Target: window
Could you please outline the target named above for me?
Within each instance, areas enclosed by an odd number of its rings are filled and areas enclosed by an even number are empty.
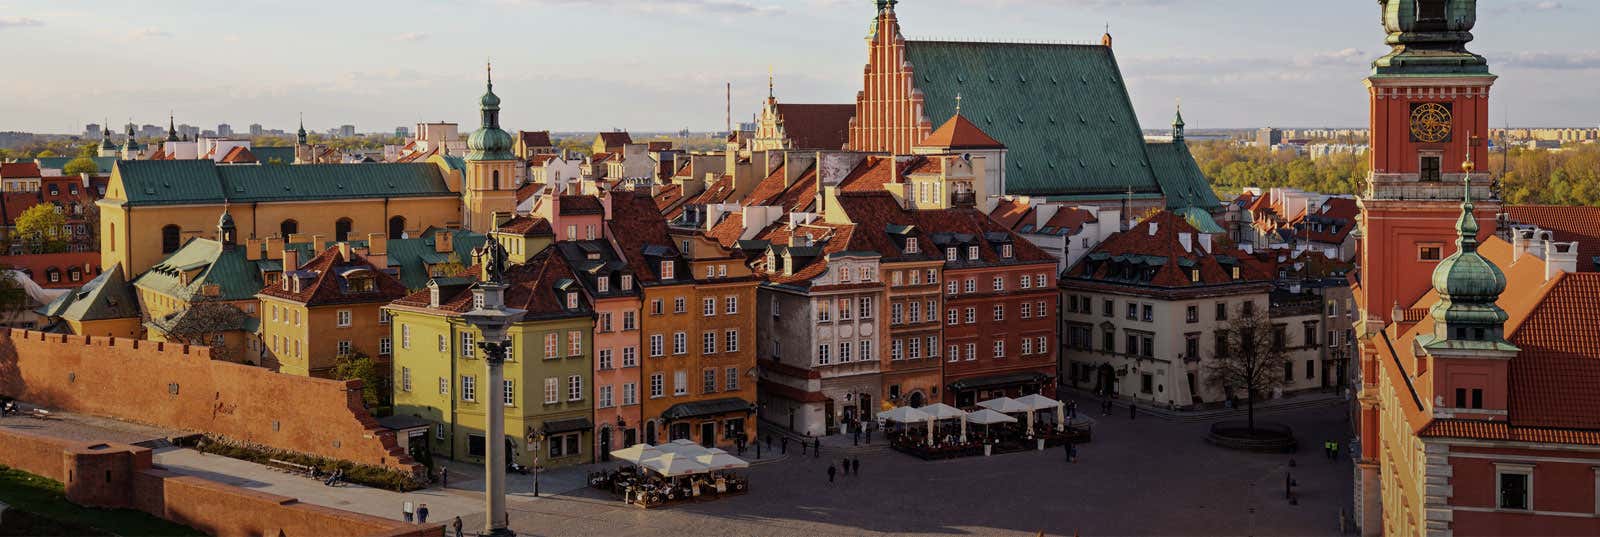
[[[1042,288],[1047,287],[1047,278],[1046,274],[1040,273],[1035,276],[1035,287]]]
[[[436,424],[434,428],[436,440],[444,440],[446,436],[446,430],[444,424]]]
[[[599,387],[597,400],[597,406],[600,408],[608,408],[613,406],[613,387],[609,385],[604,385]]]
[[[674,372],[674,395],[686,395],[688,390],[686,378],[686,372],[680,370]]]
[[[1153,393],[1153,376],[1148,373],[1141,373],[1141,393],[1148,394]]]
[[[947,324],[954,326],[955,325],[959,324],[959,315],[958,310],[954,308],[950,308],[947,312]]]
[[[972,361],[976,359],[976,343],[966,343],[965,346],[965,353],[967,361]]]
[[[818,346],[818,365],[827,365],[831,363],[831,359],[830,355],[831,349],[831,345],[827,344],[822,344]]]
[[[1030,289],[1032,286],[1030,277],[1023,275],[1019,280],[1020,288],[1025,289]]]
[[[583,400],[583,377],[580,375],[570,375],[568,381],[568,401],[579,401]]]
[[[581,455],[580,440],[580,433],[570,433],[551,435],[548,441],[550,445],[549,452],[552,459],[556,458],[576,456]]]
[[[412,389],[412,385],[411,372],[409,367],[401,367],[401,390],[409,393]]]
[[[445,377],[438,377],[438,388],[439,394],[444,395],[448,395],[450,390],[450,386],[449,379]]]
[[[162,237],[162,254],[171,253],[176,251],[181,244],[181,228],[176,225],[166,225],[161,229]]]
[[[653,373],[650,378],[650,398],[658,398],[664,396],[664,378],[663,374],[658,372],[659,373]]]
[[[475,401],[475,377],[468,375],[463,375],[461,378],[461,398],[465,401]]]
[[[875,310],[873,297],[858,297],[858,317],[861,319],[872,319]]]
[[[905,253],[910,254],[914,254],[919,253],[918,239],[914,237],[906,238],[906,244]]]
[[[921,338],[913,337],[908,340],[908,352],[907,356],[911,359],[919,359],[922,357],[921,348]]]
[[[949,361],[954,362],[959,361],[960,357],[960,350],[958,346],[953,344],[948,346],[948,350],[947,354]]]
[[[1294,362],[1286,360],[1284,363],[1284,381],[1287,383],[1292,383],[1294,378]]]
[[[953,262],[958,261],[957,249],[952,247],[950,248],[946,248],[946,262]]]
[[[958,287],[957,282],[953,281],[947,282],[947,294],[951,295],[955,295],[958,291]]]
[[[1127,320],[1138,320],[1138,305],[1130,302],[1126,306],[1126,314],[1125,316]]]
[[[903,305],[900,303],[891,303],[891,314],[890,325],[900,325],[903,321]]]
[[[716,302],[715,298],[705,298],[703,301],[703,315],[708,317],[716,315]]]
[[[1441,165],[1442,157],[1438,155],[1424,155],[1420,157],[1419,180],[1425,182],[1437,182],[1441,181]]]
[[[1443,258],[1442,253],[1443,249],[1441,245],[1437,244],[1420,244],[1418,247],[1418,259],[1422,261],[1438,261]]]
[[[817,318],[819,322],[827,322],[831,320],[831,303],[828,301],[819,301],[817,305],[818,306],[817,313]]]
[[[392,339],[388,337],[381,337],[379,340],[379,355],[389,355],[393,354],[393,350]]]
[[[964,283],[963,288],[965,293],[975,293],[975,278],[967,278]]]
[[[559,337],[556,333],[552,332],[546,334],[544,338],[544,357],[547,359],[557,358],[558,354]]]
[[[661,299],[652,299],[650,306],[650,315],[663,315],[663,304]]]
[[[674,310],[673,310],[675,314],[681,314],[686,312],[686,301],[685,297],[679,296],[674,298]]]
[[[609,312],[598,313],[597,326],[598,331],[604,333],[612,332],[612,314]]]
[[[402,348],[409,349],[411,345],[411,330],[409,325],[402,324],[400,327],[401,337],[401,344]]]
[[[637,366],[636,352],[636,348],[632,346],[622,348],[622,366],[624,368]]]
[[[852,346],[850,342],[839,342],[838,359],[839,363],[847,363],[852,361]]]
[[[851,299],[845,298],[839,300],[838,307],[839,313],[840,320],[852,320],[853,308]]]
[[[1186,307],[1185,319],[1186,323],[1198,323],[1198,306],[1194,305],[1190,305]]]
[[[461,354],[463,358],[471,358],[475,357],[476,348],[474,344],[474,334],[470,332],[461,332]]]
[[[1035,338],[1037,350],[1038,353],[1043,354],[1048,354],[1048,336],[1042,336],[1042,335]]]
[[[673,354],[678,355],[687,354],[687,339],[686,332],[679,331],[673,334]]]
[[[724,313],[728,315],[734,315],[738,313],[738,296],[729,296],[724,299],[725,305],[725,309]]]
[[[1497,477],[1499,488],[1497,507],[1501,509],[1527,510],[1531,509],[1532,473],[1534,467],[1526,465],[1496,464]]]
[[[559,402],[559,379],[554,377],[548,377],[544,379],[544,387],[543,391],[544,399],[544,404],[554,404]]]
[[[515,382],[511,379],[504,379],[502,382],[502,396],[504,406],[515,406]]]
[[[671,280],[675,279],[674,271],[675,267],[673,262],[669,260],[660,261],[660,270],[661,278],[665,280]]]
[[[348,340],[341,340],[336,343],[337,355],[349,355],[351,351],[351,342]]]
[[[708,369],[703,370],[703,376],[702,380],[703,392],[707,394],[716,392],[716,370],[708,368]]]
[[[1109,299],[1104,299],[1102,305],[1102,315],[1107,318],[1113,317],[1114,313],[1114,301]]]
[[[1028,319],[1032,317],[1032,304],[1025,302],[1019,305],[1020,310],[1019,315],[1022,319]]]
[[[633,383],[625,383],[623,386],[622,405],[632,405],[637,403],[636,385]]]
[[[569,356],[575,357],[583,355],[583,344],[582,340],[583,332],[581,331],[574,330],[568,332]]]
[[[1004,305],[998,304],[993,306],[993,317],[996,322],[1003,321],[1005,316],[1005,309]]]
[[[623,312],[623,330],[628,331],[636,329],[636,321],[635,314],[632,310]]]
[[[995,276],[992,282],[993,290],[997,292],[1005,290],[1005,281],[1003,277]]]
[[[702,354],[712,354],[716,353],[716,346],[717,340],[715,331],[707,331],[702,334]]]
[[[725,345],[724,345],[726,352],[734,353],[739,351],[739,332],[734,329],[728,329],[725,333]]]
[[[926,342],[927,354],[929,358],[935,358],[939,357],[939,351],[938,336],[926,336]]]
[[[1305,367],[1305,379],[1314,379],[1316,369],[1314,364],[1314,360],[1306,360]]]
[[[735,391],[739,390],[739,378],[738,369],[735,367],[727,367],[725,371],[726,380],[725,381],[724,390],[729,391]]]
[[[600,349],[597,353],[598,370],[608,370],[613,368],[613,362],[612,358],[613,354],[611,349]]]
[[[390,323],[391,319],[391,315],[389,311],[380,309],[379,312],[379,319],[378,321],[380,325],[385,325]]]
[[[903,341],[900,339],[896,339],[891,342],[891,360],[901,360],[903,356]]]
[[[1146,322],[1153,322],[1153,306],[1149,304],[1143,304],[1142,307],[1142,320]]]
[[[916,302],[910,302],[907,304],[909,307],[909,322],[916,325],[922,321],[921,310]]]
[[[1031,355],[1033,352],[1032,347],[1033,339],[1025,337],[1021,341],[1021,355]]]
[[[1226,303],[1215,303],[1215,320],[1220,321],[1226,321],[1228,318],[1228,311]]]
[[[1134,355],[1138,354],[1139,344],[1139,339],[1137,335],[1132,333],[1127,333],[1125,336],[1125,342],[1124,353],[1130,355]]]
[[[967,260],[979,260],[979,250],[977,246],[968,246],[967,251]]]
[[[650,336],[650,356],[655,357],[660,357],[664,355],[663,346],[663,336],[660,334],[654,334]]]
[[[1005,358],[1005,340],[997,340],[993,342],[993,357],[998,358]]]
[[[1253,301],[1246,301],[1241,304],[1242,314],[1247,317],[1254,315],[1254,309],[1255,309]]]
[[[964,313],[965,323],[970,324],[975,323],[975,307],[966,307]]]
[[[603,294],[609,292],[609,277],[601,277],[596,280],[596,291]]]
[[[631,291],[633,284],[633,276],[630,274],[623,274],[621,277],[621,289],[624,291]]]

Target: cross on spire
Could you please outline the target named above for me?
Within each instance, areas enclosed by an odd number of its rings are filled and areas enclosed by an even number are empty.
[[[959,115],[961,111],[962,96],[959,91],[955,98],[955,114]]]

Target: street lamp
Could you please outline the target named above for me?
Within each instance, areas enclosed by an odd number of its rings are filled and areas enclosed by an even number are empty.
[[[487,373],[487,389],[492,390],[503,390],[503,366],[508,348],[507,333],[509,327],[524,316],[526,310],[506,308],[504,302],[504,284],[505,250],[495,239],[489,238],[482,250],[485,279],[472,290],[475,309],[462,315],[466,322],[480,331],[481,339],[477,344],[483,352]],[[495,401],[492,395],[487,403],[486,422],[485,500],[487,509],[484,535],[497,536],[512,536],[516,534],[506,527],[508,523],[505,507],[505,476],[504,404]]]

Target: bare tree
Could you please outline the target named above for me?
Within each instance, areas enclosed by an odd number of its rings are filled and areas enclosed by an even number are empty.
[[[1231,398],[1235,390],[1244,389],[1247,395],[1248,425],[1250,432],[1254,434],[1254,402],[1256,395],[1282,385],[1285,381],[1286,350],[1274,342],[1273,327],[1265,308],[1256,308],[1247,312],[1241,304],[1228,322],[1217,329],[1222,336],[1217,341],[1227,346],[1213,350],[1213,359],[1208,367],[1207,382],[1215,386],[1221,386]]]
[[[225,332],[240,330],[247,316],[240,308],[231,304],[209,299],[204,299],[190,305],[187,309],[177,311],[160,319],[146,319],[168,341],[192,345],[206,346],[211,348],[215,359],[231,361],[231,351],[224,342]]]

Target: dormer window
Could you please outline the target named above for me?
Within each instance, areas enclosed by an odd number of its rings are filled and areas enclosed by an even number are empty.
[[[1197,283],[1201,281],[1201,271],[1197,268],[1190,270],[1190,276],[1191,282]]]
[[[1003,258],[1011,258],[1013,255],[1013,246],[1010,244],[1003,244],[1001,250]]]
[[[602,277],[596,280],[597,292],[602,293],[607,293],[609,290],[609,277]]]
[[[633,278],[631,274],[625,274],[621,276],[621,291],[631,291],[633,284]]]
[[[958,261],[957,249],[953,247],[946,249],[946,260],[949,262],[953,262]]]
[[[968,260],[979,260],[979,250],[977,246],[968,246],[967,253]]]
[[[671,260],[665,260],[660,262],[660,268],[661,278],[667,280],[671,280],[675,279],[675,266]]]
[[[852,280],[850,267],[846,266],[841,266],[839,270],[839,277],[841,283],[850,283]]]
[[[1236,280],[1240,279],[1242,274],[1241,267],[1235,265],[1232,269],[1232,279]]]
[[[906,244],[905,253],[910,254],[914,254],[919,253],[918,239],[914,237],[906,239]]]
[[[578,293],[572,291],[566,292],[566,303],[568,309],[577,309],[578,305]]]

